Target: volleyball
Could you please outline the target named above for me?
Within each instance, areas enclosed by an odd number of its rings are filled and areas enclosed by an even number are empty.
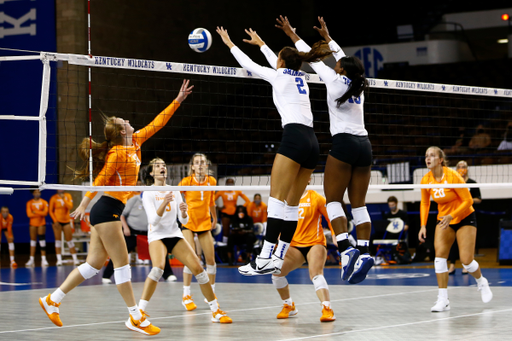
[[[205,52],[211,47],[212,41],[212,37],[209,31],[203,28],[196,28],[189,34],[188,39],[188,43],[191,49],[199,53]]]

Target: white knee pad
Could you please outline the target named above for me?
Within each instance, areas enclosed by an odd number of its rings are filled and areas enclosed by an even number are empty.
[[[299,207],[300,206],[291,206],[286,203],[285,202],[284,211],[284,216],[283,220],[288,221],[293,221],[297,222],[299,214],[298,215]]]
[[[315,291],[317,291],[321,289],[327,289],[328,291],[328,285],[323,275],[316,275],[312,280],[313,283],[315,288]]]
[[[8,247],[10,251],[14,251],[15,250],[15,246],[14,243],[8,243]]]
[[[447,259],[445,258],[435,257],[435,272],[438,273],[443,273],[448,272]]]
[[[207,273],[208,272],[204,271],[199,274],[195,276],[196,279],[199,284],[205,284],[209,282],[209,278]]]
[[[352,209],[352,215],[354,219],[354,222],[356,226],[360,225],[364,223],[371,222],[371,220],[368,212],[366,206],[362,206],[364,207],[360,207]]]
[[[208,264],[206,265],[207,271],[206,269],[207,273],[207,274],[211,275],[215,275],[216,273],[217,267],[216,269],[216,264],[212,265],[208,265]]]
[[[60,240],[55,240],[55,248],[61,248],[62,246],[62,241]]]
[[[330,202],[330,203],[326,205],[326,207],[328,215],[330,221],[332,221],[337,218],[342,217],[346,217],[345,213],[340,202]]]
[[[153,281],[158,282],[163,275],[164,271],[163,269],[157,267],[153,267],[148,275],[148,278],[152,279]]]
[[[129,264],[126,265],[119,268],[115,268],[114,271],[115,284],[118,285],[127,282],[131,281],[131,268]]]
[[[84,279],[88,279],[91,278],[97,274],[100,270],[94,268],[86,262],[82,264],[77,268],[80,273]]]
[[[41,240],[40,238],[39,243],[39,244],[41,248],[45,248],[46,246],[46,241],[45,239]]]
[[[281,289],[286,287],[287,285],[288,287],[288,282],[285,276],[278,276],[272,275],[272,281],[276,289]]]
[[[469,265],[462,264],[465,269],[470,273],[472,273],[478,270],[479,266],[478,261],[477,263],[474,259]]]
[[[30,241],[30,246],[32,247],[36,247],[37,245],[37,241],[33,240]]]
[[[184,266],[183,271],[183,273],[190,274],[192,275],[193,274],[191,270],[186,266]]]
[[[75,246],[74,242],[71,240],[72,241],[68,241],[66,242],[69,249],[74,248]]]
[[[283,220],[284,218],[284,212],[285,204],[284,202],[272,197],[269,197],[267,211],[267,216],[270,218],[280,219]]]

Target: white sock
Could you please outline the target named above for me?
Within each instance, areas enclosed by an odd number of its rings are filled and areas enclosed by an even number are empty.
[[[212,284],[211,286],[212,288],[212,290],[215,294],[215,284]]]
[[[448,293],[447,288],[439,288],[438,296],[441,298],[449,299],[448,298]]]
[[[283,303],[286,304],[290,306],[292,306],[293,302],[292,298],[290,297],[287,299],[283,300]]]
[[[348,233],[340,233],[342,234],[338,234],[336,237],[336,241],[341,241],[347,239],[348,239]]]
[[[15,257],[14,256],[10,256],[10,260],[11,262],[15,260]]]
[[[262,247],[261,253],[260,253],[259,257],[264,258],[271,258],[273,252],[276,244],[272,243],[269,242],[265,240]]]
[[[30,261],[34,261],[34,256],[30,256],[30,260],[29,258]]]
[[[289,248],[290,244],[281,240],[279,240],[277,248],[275,253],[279,258],[284,259],[284,257]]]
[[[41,260],[43,261],[46,261],[46,256],[41,256]]]
[[[331,307],[331,305],[330,301],[323,301],[321,304],[326,307],[329,308]]]
[[[369,244],[369,240],[365,240],[359,239],[357,241],[357,246],[368,246]]]
[[[57,260],[59,262],[63,261],[62,260],[62,255],[60,254],[56,254]]]
[[[484,279],[484,278],[483,274],[480,278],[476,279],[475,279],[477,283],[477,285],[481,285]]]
[[[191,287],[189,286],[183,286],[183,296],[190,296],[191,294]]]
[[[74,262],[77,262],[78,261],[77,256],[76,254],[71,254]]]
[[[50,299],[54,302],[59,304],[66,295],[60,288],[58,288],[51,294]]]
[[[142,316],[138,306],[136,305],[132,307],[128,307],[129,312],[131,316],[132,316],[134,320],[138,320],[137,321],[142,319]]]
[[[212,300],[214,301],[208,302],[208,303],[212,312],[215,312],[220,309],[219,308],[218,304],[217,299]]]
[[[138,305],[141,310],[145,311],[147,306],[149,302],[149,301],[141,299],[139,302],[139,305]]]

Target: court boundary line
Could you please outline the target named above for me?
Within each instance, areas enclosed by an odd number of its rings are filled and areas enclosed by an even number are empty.
[[[402,327],[421,324],[426,323],[439,322],[453,319],[470,317],[491,314],[506,312],[512,312],[512,308],[499,310],[482,312],[478,313],[441,318],[429,320],[412,322],[385,326],[362,329],[332,333],[324,334],[320,334],[311,336],[295,338],[283,339],[279,339],[275,341],[289,341],[310,339],[322,337],[339,336],[347,334],[358,333],[385,329],[392,328]]]
[[[61,329],[102,325],[111,324],[124,323],[125,319],[120,321],[113,321],[97,322],[82,324],[77,324],[59,327],[55,326],[36,328],[24,329],[20,330],[0,331],[0,334],[9,334],[29,332]],[[369,296],[344,298],[343,299],[331,300],[331,302],[339,302],[365,299],[369,299],[393,296],[413,294],[435,291],[439,290],[437,288],[433,289],[418,290],[407,292],[401,292]],[[190,314],[185,313],[181,315],[166,316],[151,318],[152,321],[158,320],[182,318],[193,316],[211,315],[210,311],[207,312]],[[229,310],[229,312],[239,312],[270,309],[281,308],[282,304],[277,306],[271,306]],[[308,302],[297,304],[297,306],[309,305],[314,304],[318,304],[318,300],[314,302]],[[263,285],[267,284],[254,283],[250,284]],[[34,289],[38,291],[43,289]],[[450,289],[456,289],[455,287]],[[13,291],[7,291],[11,293]]]

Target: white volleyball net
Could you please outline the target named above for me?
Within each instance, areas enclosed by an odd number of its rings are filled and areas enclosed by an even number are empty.
[[[81,140],[90,136],[99,141],[104,141],[102,114],[127,118],[136,129],[143,128],[176,97],[183,79],[190,79],[195,88],[167,125],[142,146],[142,170],[154,156],[164,159],[168,166],[168,184],[175,185],[188,174],[188,163],[194,153],[204,153],[212,163],[211,169],[222,187],[226,178],[234,178],[236,189],[252,192],[269,191],[271,166],[281,138],[281,121],[273,103],[271,86],[242,68],[122,58],[52,53],[42,53],[29,56],[0,57],[0,68],[10,67],[11,63],[26,63],[43,62],[41,94],[40,104],[38,113],[1,112],[0,119],[14,129],[24,130],[24,123],[37,122],[38,145],[29,147],[37,151],[37,176],[33,179],[10,178],[3,173],[0,180],[1,186],[34,185],[45,189],[90,190],[92,184],[74,178],[73,170],[82,167],[85,161],[78,157],[77,147]],[[414,196],[418,195],[419,182],[425,173],[424,154],[429,146],[435,145],[445,150],[453,167],[460,159],[468,162],[470,174],[489,195],[506,197],[511,187],[512,151],[500,147],[512,145],[512,132],[507,134],[508,121],[512,116],[512,90],[375,79],[370,79],[370,91],[365,104],[366,127],[373,145],[374,161],[370,191],[376,203],[386,196],[381,190],[416,189]],[[331,145],[325,87],[316,74],[308,74],[316,134],[320,143],[321,157],[311,183],[312,188],[322,191],[324,164]],[[141,190],[131,187],[108,190]]]

